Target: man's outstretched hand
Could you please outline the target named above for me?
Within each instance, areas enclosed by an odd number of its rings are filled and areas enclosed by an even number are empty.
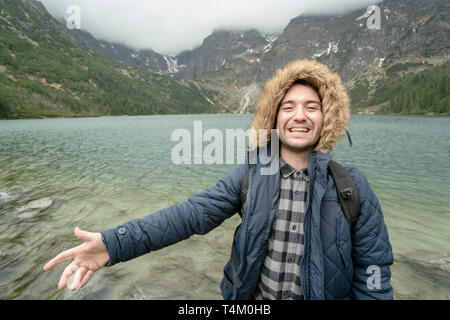
[[[106,265],[109,260],[109,256],[106,247],[101,238],[101,234],[84,231],[77,227],[74,230],[74,234],[80,239],[86,241],[80,245],[62,252],[52,259],[44,266],[44,270],[47,271],[64,261],[73,258],[74,260],[67,266],[62,274],[58,285],[58,289],[62,289],[66,287],[68,281],[73,274],[77,272],[69,289],[73,290],[83,288],[97,270]]]

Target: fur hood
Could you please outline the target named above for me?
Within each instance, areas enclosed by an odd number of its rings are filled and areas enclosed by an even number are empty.
[[[270,130],[275,126],[274,122],[278,111],[278,107],[287,90],[291,87],[296,80],[302,79],[307,81],[317,88],[322,102],[322,110],[324,117],[324,121],[321,136],[315,149],[317,151],[328,153],[332,150],[337,141],[346,134],[346,128],[351,115],[348,96],[346,90],[342,84],[340,78],[337,74],[332,72],[324,65],[313,60],[297,60],[290,63],[283,69],[279,69],[276,73],[266,84],[264,90],[260,99],[256,106],[256,111],[251,126],[257,136],[261,129],[267,130],[267,140],[257,142],[257,137],[253,137],[253,145],[264,146],[270,139]]]

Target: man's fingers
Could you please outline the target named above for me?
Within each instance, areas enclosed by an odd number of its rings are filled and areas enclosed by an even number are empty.
[[[86,266],[80,267],[80,263],[89,265],[90,260],[85,261],[84,257],[87,253],[89,257],[89,246],[88,241],[95,241],[100,236],[96,233],[93,233],[81,230],[78,226],[74,231],[75,235],[82,240],[86,241],[86,242],[78,246],[62,252],[45,264],[44,270],[47,271],[64,261],[72,258],[74,259],[64,270],[60,278],[58,285],[58,289],[62,289],[66,287],[70,278],[73,276],[72,282],[68,286],[70,290],[81,289],[90,279],[95,271],[88,270]]]
[[[71,283],[69,289],[72,290],[80,289],[81,287],[81,280],[84,276],[87,271],[87,269],[83,267],[80,267],[80,268],[75,271],[77,272],[75,272]]]
[[[80,239],[85,241],[89,241],[94,240],[94,235],[93,233],[81,230],[79,227],[75,227],[74,232],[75,235]]]
[[[71,248],[73,249],[66,250],[62,252],[49,261],[44,267],[44,270],[47,271],[51,269],[55,266],[64,261],[73,257],[74,251],[77,248]]]
[[[58,289],[62,289],[66,287],[68,281],[73,274],[78,270],[78,266],[76,265],[74,261],[66,267],[62,275],[58,284]]]
[[[75,250],[81,246],[77,246],[77,247],[67,250],[64,251],[59,254],[51,260],[44,266],[44,270],[47,271],[51,269],[58,264],[66,260],[74,257]],[[76,227],[74,231],[75,235],[82,240],[86,241],[90,241],[95,239],[95,234],[81,230],[79,227]]]
[[[71,290],[82,289],[91,278],[93,276],[94,272],[84,267],[82,267],[75,271],[74,276],[69,288]]]
[[[81,281],[80,286],[80,288],[83,288],[89,280],[90,280],[94,273],[95,272],[91,270],[87,270],[86,274],[84,276]]]

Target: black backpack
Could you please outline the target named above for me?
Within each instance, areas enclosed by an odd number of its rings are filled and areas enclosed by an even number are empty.
[[[333,160],[330,160],[328,169],[334,181],[338,197],[345,216],[351,227],[355,224],[360,212],[360,202],[357,190],[352,178],[345,167]],[[248,171],[246,171],[244,178],[242,182],[240,198],[241,204],[239,214],[242,218],[244,213],[244,208],[246,201],[248,189]]]

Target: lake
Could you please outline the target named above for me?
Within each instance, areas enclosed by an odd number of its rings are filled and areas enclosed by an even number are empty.
[[[44,264],[58,253],[81,243],[72,233],[75,226],[88,231],[99,232],[183,201],[195,193],[215,184],[219,178],[234,168],[235,164],[174,164],[171,151],[179,143],[170,139],[175,129],[184,129],[194,134],[194,121],[201,121],[203,131],[214,127],[224,134],[227,129],[248,129],[253,115],[163,115],[155,116],[21,120],[0,120],[0,299],[221,299],[219,284],[222,277],[222,270],[230,255],[233,233],[241,218],[236,215],[206,235],[193,237],[167,248],[98,271],[85,288],[75,292],[57,289],[59,278],[68,261],[47,272],[42,271]],[[353,142],[353,147],[343,138],[332,153],[336,161],[357,166],[365,173],[380,201],[396,260],[391,268],[395,299],[450,299],[450,117],[424,116],[353,115],[349,129]],[[200,156],[193,150],[192,159]]]

